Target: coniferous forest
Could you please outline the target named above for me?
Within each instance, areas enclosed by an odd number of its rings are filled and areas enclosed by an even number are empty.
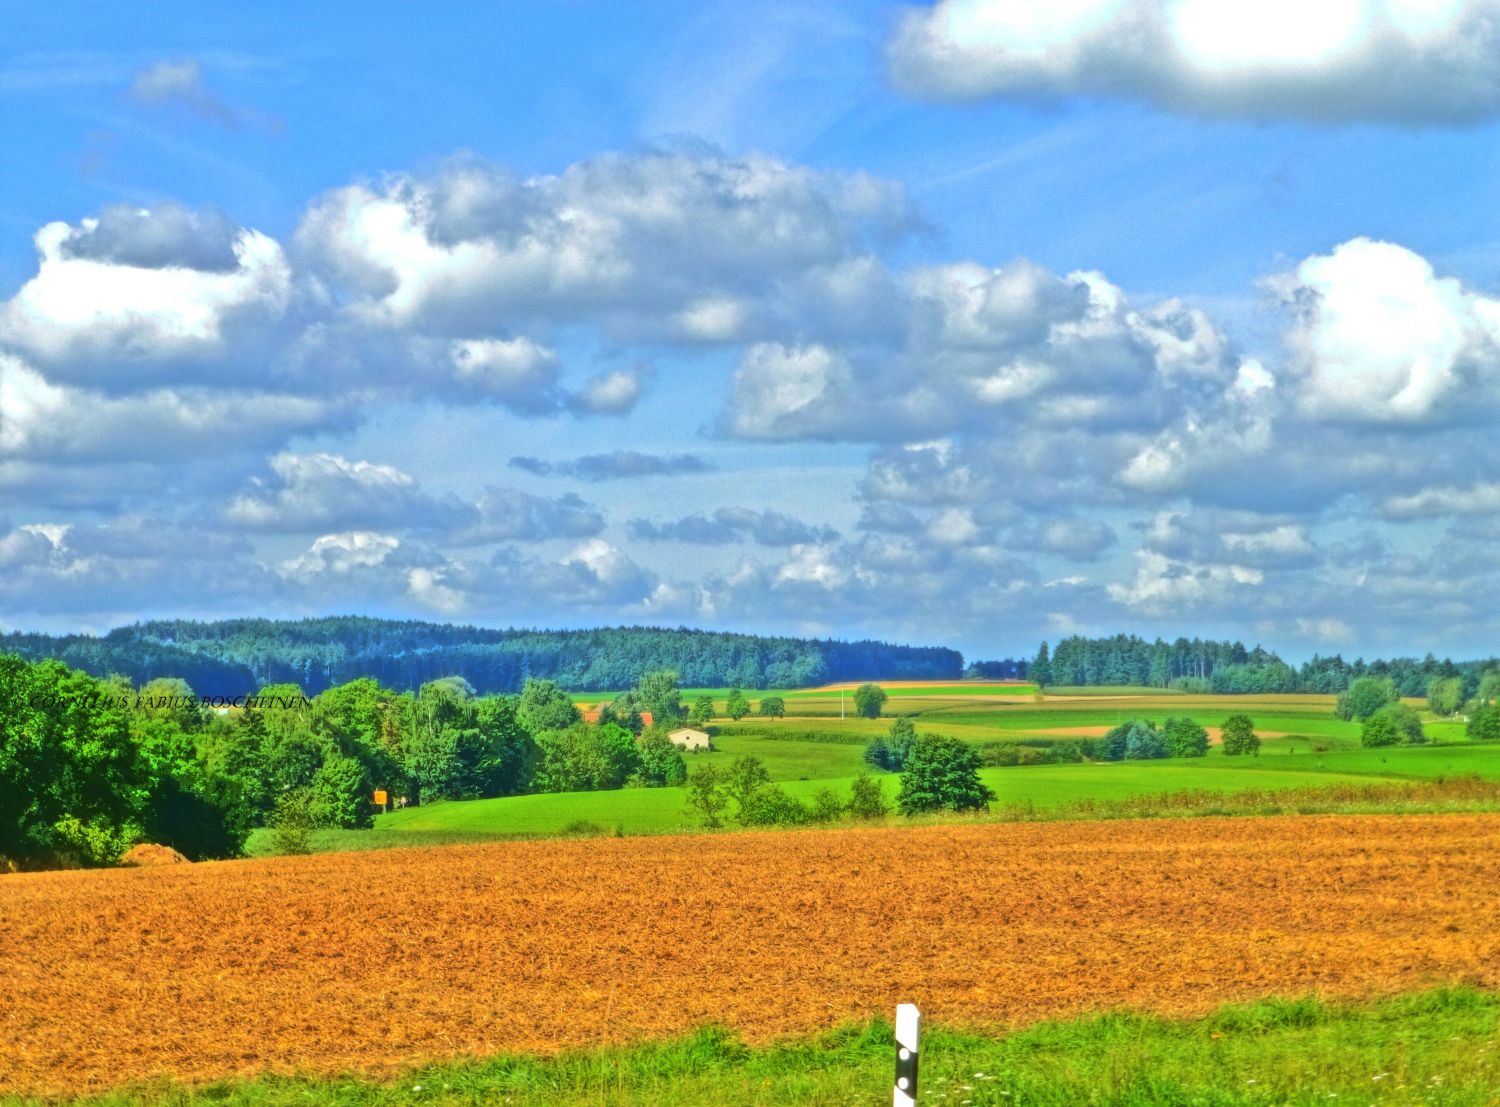
[[[1463,678],[1467,694],[1472,695],[1483,672],[1500,667],[1496,659],[1458,661],[1433,657],[1366,660],[1317,655],[1296,667],[1258,645],[1249,650],[1240,642],[1179,638],[1171,642],[1160,639],[1150,641],[1131,634],[1100,638],[1068,637],[1049,649],[1046,642],[1030,662],[980,662],[975,666],[1005,667],[1045,686],[1149,686],[1219,694],[1338,693],[1363,676],[1389,678],[1402,696],[1422,696],[1433,678]]]
[[[365,676],[397,690],[412,690],[433,679],[462,676],[481,694],[518,692],[528,677],[549,679],[576,691],[607,691],[633,687],[647,671],[667,669],[677,672],[684,687],[794,688],[842,680],[954,679],[963,673],[963,655],[948,648],[901,646],[872,641],[847,642],[646,627],[622,627],[582,630],[494,629],[416,621],[342,616],[297,620],[152,621],[116,629],[101,637],[15,633],[0,638],[0,651],[32,659],[55,658],[95,676],[122,675],[137,685],[159,677],[183,678],[200,696],[239,696],[270,684],[295,683],[308,695]]]

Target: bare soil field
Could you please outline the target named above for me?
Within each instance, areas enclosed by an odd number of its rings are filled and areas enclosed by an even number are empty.
[[[515,843],[0,877],[0,1091],[77,1092],[167,1075],[194,1081],[264,1071],[367,1071],[464,1054],[541,1050],[670,1035],[707,1023],[730,1024],[757,1042],[885,1012],[910,999],[934,1022],[992,1028],[1113,1006],[1196,1015],[1228,1001],[1279,994],[1363,997],[1455,981],[1500,988],[1500,815],[1455,815],[970,825]]]

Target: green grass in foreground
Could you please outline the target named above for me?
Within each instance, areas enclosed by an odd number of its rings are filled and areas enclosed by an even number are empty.
[[[1175,1020],[1125,1013],[1049,1022],[999,1037],[928,1025],[922,1037],[920,1103],[928,1104],[1024,1107],[1259,1107],[1288,1104],[1429,1104],[1450,1107],[1493,1105],[1500,1088],[1500,997],[1473,989],[1449,988],[1358,1005],[1335,1005],[1313,999],[1271,1000],[1224,1008],[1202,1020]],[[510,1056],[429,1066],[383,1084],[357,1079],[270,1078],[190,1089],[158,1085],[76,1102],[98,1107],[184,1107],[213,1104],[249,1107],[513,1104],[534,1107],[762,1107],[770,1104],[824,1107],[889,1103],[894,1053],[889,1024],[878,1022],[760,1048],[748,1048],[732,1033],[709,1028],[675,1041],[543,1058]],[[16,1107],[29,1101],[0,1098],[5,1107]]]

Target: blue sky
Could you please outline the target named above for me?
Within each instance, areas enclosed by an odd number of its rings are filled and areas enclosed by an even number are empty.
[[[1484,0],[1330,0],[1309,4],[1190,0],[958,1],[938,5],[818,4],[259,5],[242,8],[1,5],[0,138],[0,627],[97,630],[145,616],[363,612],[533,626],[645,622],[949,643],[974,656],[1006,656],[1070,632],[1231,635],[1287,653],[1495,653],[1500,484],[1493,430],[1500,389],[1498,5]]]

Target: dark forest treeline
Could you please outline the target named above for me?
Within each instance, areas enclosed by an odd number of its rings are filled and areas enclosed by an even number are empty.
[[[362,677],[374,678],[386,686],[407,691],[442,677],[461,676],[482,694],[518,691],[528,677],[550,679],[579,692],[632,688],[647,671],[667,669],[677,672],[684,687],[804,688],[832,681],[874,679],[955,679],[963,672],[962,654],[947,648],[902,646],[870,641],[846,642],[645,627],[622,627],[585,630],[492,629],[425,622],[343,616],[297,620],[153,621],[116,629],[101,637],[14,633],[0,638],[0,650],[33,659],[52,657],[98,677],[117,673],[138,686],[158,677],[182,678],[200,695],[232,697],[269,684],[295,683],[309,694]]]
[[[1389,677],[1401,696],[1425,696],[1431,680],[1438,677],[1461,677],[1465,682],[1465,695],[1472,696],[1483,672],[1500,668],[1497,659],[1457,662],[1432,656],[1369,661],[1317,656],[1296,668],[1259,646],[1249,649],[1239,642],[1179,638],[1172,642],[1119,635],[1095,640],[1077,636],[1061,640],[1052,651],[1045,642],[1025,670],[1030,679],[1052,686],[1097,686],[1130,685],[1168,687],[1227,694],[1274,693],[1337,693],[1362,676]]]

